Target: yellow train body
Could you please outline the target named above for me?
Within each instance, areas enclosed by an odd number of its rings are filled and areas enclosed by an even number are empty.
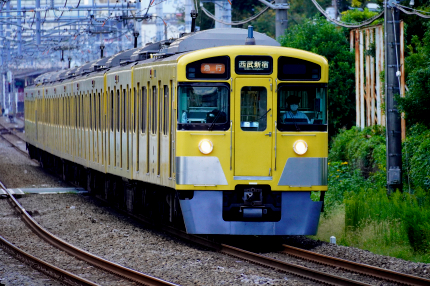
[[[327,191],[327,159],[328,151],[326,86],[328,82],[328,65],[325,58],[308,52],[284,47],[256,46],[222,46],[162,57],[154,56],[150,59],[118,66],[97,72],[85,73],[67,78],[45,76],[45,80],[25,89],[25,128],[29,146],[90,170],[119,177],[131,182],[137,181],[169,188],[178,194],[187,231],[192,233],[257,234],[308,234],[316,232],[321,202],[311,202],[309,196],[310,191]],[[301,222],[297,217],[298,213],[292,215],[297,221],[292,228],[280,218],[264,220],[265,213],[273,212],[258,200],[240,207],[239,212],[244,214],[244,220],[237,221],[237,213],[229,220],[220,208],[226,204],[226,191],[253,196],[251,192],[264,193],[270,192],[270,201],[276,192],[282,193],[282,208],[288,207],[284,201],[296,199],[283,194],[305,192],[308,200],[305,208],[314,208],[312,222]],[[287,57],[319,66],[318,78],[302,78],[284,79],[292,73],[280,66]],[[301,107],[314,124],[304,124],[299,120],[293,124],[281,123],[289,112],[282,102],[291,93],[302,96]],[[220,115],[211,114],[203,101],[215,94],[213,90],[218,90],[222,93],[225,115],[224,125],[210,124],[210,118],[218,119]],[[305,142],[308,151],[300,155],[292,148],[297,141]],[[214,228],[206,227],[210,218],[198,220],[195,216],[218,216]],[[207,155],[198,148],[202,141],[211,143],[212,151]],[[215,63],[210,59],[222,59],[224,63],[219,72],[210,70]],[[211,208],[210,200],[218,200],[216,211],[206,213],[199,208]],[[205,204],[198,203],[204,194],[214,194],[215,197],[208,196]],[[238,69],[247,63],[255,66],[254,70]],[[189,68],[193,63],[202,64],[201,71]],[[308,86],[318,91],[300,90],[301,86]],[[263,62],[268,67],[257,70]],[[300,69],[299,62],[290,66]],[[200,116],[190,118],[193,111]],[[205,63],[209,73],[202,70]],[[296,227],[307,223],[313,226]],[[282,80],[278,73],[285,73]],[[305,104],[314,107],[306,109]]]

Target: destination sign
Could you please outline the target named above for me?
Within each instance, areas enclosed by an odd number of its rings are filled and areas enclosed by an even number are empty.
[[[212,57],[203,59],[187,64],[186,69],[186,75],[187,79],[192,80],[202,79],[217,80],[225,80],[230,78],[230,58],[227,56],[220,56],[216,57]]]
[[[235,60],[235,70],[237,74],[271,74],[273,67],[273,61],[272,57],[268,56],[237,56]]]
[[[225,70],[225,65],[220,63],[214,64],[216,63],[202,63],[201,66],[201,73],[204,74],[224,74]]]

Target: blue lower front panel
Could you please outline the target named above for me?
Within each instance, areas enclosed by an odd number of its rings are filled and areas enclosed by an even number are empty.
[[[194,191],[194,195],[192,199],[180,200],[181,207],[186,227],[188,233],[193,234],[219,234],[242,235],[313,235],[317,232],[322,202],[315,202],[310,199],[310,192],[282,192],[282,202],[281,219],[277,222],[260,222],[226,221],[223,220],[222,211],[223,195],[222,191]]]

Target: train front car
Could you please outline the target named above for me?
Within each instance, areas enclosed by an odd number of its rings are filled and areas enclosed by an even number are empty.
[[[327,188],[327,165],[328,145],[327,122],[327,99],[328,65],[326,59],[315,54],[295,49],[272,46],[247,45],[210,48],[189,53],[179,58],[177,70],[178,89],[175,105],[177,110],[176,157],[176,185],[187,232],[197,234],[261,235],[310,235],[316,233],[323,201],[312,201],[310,192],[325,192]]]

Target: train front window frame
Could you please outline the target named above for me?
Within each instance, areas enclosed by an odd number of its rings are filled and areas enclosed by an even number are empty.
[[[178,102],[177,108],[178,119],[177,130],[213,130],[224,131],[230,129],[230,86],[226,83],[178,83]]]
[[[327,84],[314,84],[310,83],[296,84],[280,83],[277,92],[277,127],[279,131],[292,131],[296,132],[305,131],[316,131],[327,132]],[[294,106],[291,109],[291,105],[298,105],[297,111],[294,110]]]

